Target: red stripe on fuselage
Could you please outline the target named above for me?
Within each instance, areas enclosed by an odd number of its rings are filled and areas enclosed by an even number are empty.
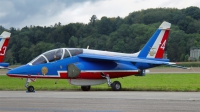
[[[169,30],[166,30],[163,37],[161,41],[161,44],[160,44],[157,52],[155,58],[163,58],[163,56],[166,44],[168,38],[169,32]]]
[[[60,73],[60,77],[53,76],[49,75],[43,75],[45,76],[41,75],[22,75],[12,74],[8,74],[9,77],[13,77],[24,78],[41,78],[56,79],[72,79],[70,78],[69,78],[67,72],[60,72],[59,75]],[[81,72],[76,79],[103,79],[101,75],[101,72]],[[136,71],[131,71],[129,72],[103,72],[106,76],[107,74],[111,77],[109,78],[116,78],[128,76],[133,75],[135,75],[139,73]]]
[[[82,79],[102,79],[101,72],[81,72],[77,78]],[[114,78],[123,77],[127,76],[134,75],[138,74],[138,72],[103,72],[106,76],[108,74],[110,78]]]

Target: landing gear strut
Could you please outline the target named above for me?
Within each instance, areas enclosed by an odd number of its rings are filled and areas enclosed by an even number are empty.
[[[33,86],[29,86],[29,82],[31,82],[31,80],[32,79],[28,78],[27,77],[25,87],[27,88],[27,92],[35,92],[35,91]]]
[[[107,83],[109,87],[111,87],[113,91],[120,91],[121,89],[121,83],[119,81],[115,81],[112,83],[108,74],[104,75],[106,74],[102,73],[101,74],[102,77],[107,79]]]

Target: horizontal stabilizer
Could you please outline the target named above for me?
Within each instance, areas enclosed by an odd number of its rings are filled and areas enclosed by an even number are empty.
[[[178,68],[187,69],[192,69],[190,68],[181,66],[177,66],[179,65],[168,63],[170,64],[165,64],[168,66],[170,66]]]

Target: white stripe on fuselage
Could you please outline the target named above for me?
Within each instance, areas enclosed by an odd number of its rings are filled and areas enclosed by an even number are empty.
[[[83,53],[94,54],[102,55],[113,56],[120,56],[133,57],[137,57],[138,55],[138,53],[131,54],[125,53],[114,52],[104,51],[99,50],[87,49],[83,49]]]

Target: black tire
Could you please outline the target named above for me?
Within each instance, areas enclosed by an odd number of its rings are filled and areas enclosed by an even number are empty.
[[[34,92],[34,87],[32,86],[28,86],[28,89],[27,87],[28,92]]]
[[[92,86],[81,86],[82,91],[89,91],[91,87]]]
[[[118,81],[114,81],[111,85],[113,91],[120,91],[121,89],[121,83]]]

